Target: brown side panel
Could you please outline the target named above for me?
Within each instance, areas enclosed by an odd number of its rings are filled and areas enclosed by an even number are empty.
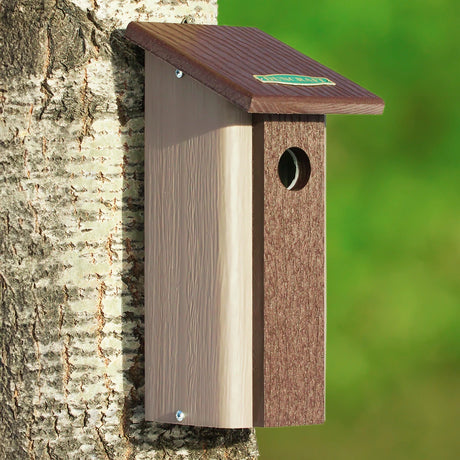
[[[255,426],[270,426],[306,425],[323,423],[325,418],[325,116],[268,115],[258,119],[254,125],[254,147],[255,165],[263,154],[264,162],[263,207],[264,211],[263,229],[254,221],[254,240],[258,241],[263,236],[263,267],[254,267],[255,272],[263,270],[263,302],[254,303],[254,321],[263,316],[263,338],[259,326],[254,323],[254,409]],[[308,183],[303,189],[296,191],[287,190],[281,183],[278,173],[279,157],[289,147],[299,147],[307,153],[311,164],[311,175]],[[261,375],[256,369],[263,360],[263,386],[260,381]],[[254,197],[254,205],[261,201],[260,186]],[[260,404],[263,396],[263,412]]]

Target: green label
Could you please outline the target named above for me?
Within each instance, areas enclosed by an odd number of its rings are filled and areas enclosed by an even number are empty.
[[[263,83],[269,83],[290,85],[309,86],[332,85],[336,84],[327,78],[323,77],[316,77],[299,75],[283,74],[272,74],[270,75],[253,75],[256,79]]]

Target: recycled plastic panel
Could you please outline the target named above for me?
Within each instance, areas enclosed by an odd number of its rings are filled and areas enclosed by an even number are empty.
[[[252,404],[252,199],[252,121],[250,116],[188,76],[178,79],[173,67],[147,52],[146,60],[145,203],[145,304],[146,420],[176,423],[175,412],[180,410],[186,415],[182,424],[228,428],[252,427],[253,423]]]
[[[282,426],[319,424],[324,422],[325,416],[325,216],[325,117],[321,115],[260,115],[254,119],[254,187],[253,191],[254,225],[254,271],[253,337],[254,357],[254,426]],[[288,190],[282,185],[278,172],[279,159],[286,149],[292,147],[301,148],[309,157],[311,168],[310,180],[302,190]]]

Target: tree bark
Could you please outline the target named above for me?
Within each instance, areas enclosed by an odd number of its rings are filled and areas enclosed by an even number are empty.
[[[144,422],[143,313],[143,52],[127,43],[122,32],[130,20],[179,22],[190,14],[196,22],[215,23],[217,11],[216,0],[0,0],[0,371],[0,459],[42,459],[253,458],[258,455],[253,430],[215,430]]]

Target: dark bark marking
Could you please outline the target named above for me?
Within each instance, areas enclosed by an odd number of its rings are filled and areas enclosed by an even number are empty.
[[[112,460],[113,458],[112,454],[107,443],[104,439],[101,433],[100,427],[95,427],[96,432],[97,434],[97,438],[99,441],[102,447],[104,453],[107,460]]]
[[[62,357],[64,362],[63,386],[64,390],[64,395],[67,399],[69,393],[68,390],[68,386],[70,379],[72,368],[70,361],[70,356],[69,347],[70,349],[71,336],[67,333],[65,342],[63,345]],[[57,419],[56,422],[57,424]]]
[[[96,314],[97,326],[97,346],[98,354],[104,362],[106,367],[109,365],[109,360],[105,355],[102,349],[102,343],[104,332],[103,334],[103,329],[105,325],[105,318],[103,310],[103,299],[105,294],[106,288],[105,282],[101,281],[98,290],[97,310]]]
[[[0,21],[3,25],[0,31],[0,65],[3,69],[0,73],[10,76],[21,75],[39,75],[45,67],[48,78],[55,69],[62,68],[68,70],[84,65],[90,57],[94,57],[95,53],[88,51],[84,43],[91,41],[91,35],[96,27],[96,36],[101,36],[102,41],[107,41],[108,37],[102,32],[105,28],[99,25],[92,14],[86,13],[68,0],[57,0],[55,6],[46,1],[38,5],[35,0],[16,0],[3,3],[0,7]],[[49,53],[42,48],[48,41]],[[45,62],[48,54],[50,63]],[[47,39],[43,39],[47,34]]]

